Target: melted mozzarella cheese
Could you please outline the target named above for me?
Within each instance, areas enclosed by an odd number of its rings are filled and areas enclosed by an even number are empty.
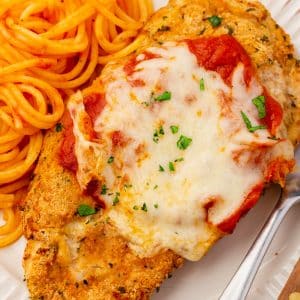
[[[150,48],[146,51],[157,54],[158,58],[145,61],[142,53],[138,58],[139,62],[134,73],[128,77],[121,66],[116,66],[110,69],[112,73],[102,75],[102,81],[105,88],[106,106],[95,122],[95,130],[101,137],[98,142],[86,141],[78,125],[80,113],[84,110],[82,97],[79,93],[70,100],[69,107],[74,124],[74,133],[76,140],[76,154],[79,165],[77,177],[82,189],[86,187],[88,180],[96,178],[109,189],[106,195],[101,195],[109,208],[108,214],[123,236],[128,239],[132,248],[141,256],[150,256],[162,249],[170,249],[190,260],[198,260],[221,234],[215,227],[229,217],[239,208],[247,196],[256,185],[264,181],[264,169],[268,161],[279,155],[290,160],[293,155],[292,147],[288,141],[279,142],[269,139],[268,130],[260,130],[250,134],[241,116],[241,111],[245,112],[253,124],[258,123],[257,110],[252,103],[252,99],[262,94],[263,88],[254,78],[247,88],[243,78],[243,64],[237,67],[233,76],[233,87],[229,89],[218,73],[199,67],[195,57],[184,43],[169,43],[160,48]],[[265,160],[258,164],[251,160],[253,145],[265,145],[269,150],[265,153]],[[127,142],[121,147],[113,148],[111,135],[116,131],[121,132]],[[176,145],[181,135],[193,140],[184,151]],[[159,102],[153,99],[167,90],[171,93],[171,100]],[[213,198],[215,202],[208,216],[205,207]],[[142,86],[132,86],[133,80],[142,80],[146,84]],[[172,133],[170,126],[178,126],[178,133]],[[114,156],[114,162],[110,164],[106,162],[110,156]],[[202,78],[206,89],[201,90],[199,86]],[[173,162],[174,172],[168,167]],[[156,131],[158,136],[153,140]]]

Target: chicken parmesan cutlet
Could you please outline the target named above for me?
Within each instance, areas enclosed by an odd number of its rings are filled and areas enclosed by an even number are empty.
[[[256,204],[264,188],[272,182],[284,185],[286,175],[294,168],[294,147],[299,137],[299,115],[300,79],[299,62],[293,56],[293,48],[288,37],[275,23],[262,5],[256,2],[238,0],[200,1],[174,0],[155,14],[141,33],[141,50],[124,59],[116,59],[107,65],[93,84],[70,97],[61,123],[47,133],[42,151],[24,208],[24,229],[28,241],[24,257],[25,276],[32,299],[148,299],[155,288],[186,260],[198,261],[218,239],[233,231],[240,218]]]

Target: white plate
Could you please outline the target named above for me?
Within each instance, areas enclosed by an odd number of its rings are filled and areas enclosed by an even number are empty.
[[[234,234],[223,239],[198,263],[186,263],[184,267],[176,272],[173,277],[165,282],[158,293],[153,296],[152,300],[180,300],[184,299],[195,300],[213,300],[217,299],[243,258],[278,197],[278,190],[274,188],[267,192],[256,207],[241,221]],[[277,298],[300,254],[300,205],[290,212],[281,227],[265,258],[248,297],[249,300],[269,300]],[[23,238],[12,246],[0,250],[0,300],[28,300],[28,293],[23,278],[23,272],[21,263],[25,241]],[[300,48],[300,0],[262,0],[279,24],[291,35],[299,55]],[[156,9],[165,4],[166,0],[155,0]]]

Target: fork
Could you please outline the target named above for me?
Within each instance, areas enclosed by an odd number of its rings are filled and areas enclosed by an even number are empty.
[[[249,290],[261,263],[272,241],[274,236],[287,213],[291,207],[300,202],[300,145],[295,152],[295,156],[297,164],[294,173],[288,175],[285,189],[281,191],[280,198],[272,212],[260,232],[258,236],[250,248],[243,261],[218,300],[242,300],[246,299]]]

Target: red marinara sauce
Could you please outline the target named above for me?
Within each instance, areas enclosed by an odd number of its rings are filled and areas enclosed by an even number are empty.
[[[198,64],[208,70],[217,72],[228,86],[232,86],[232,76],[235,69],[240,62],[244,65],[244,79],[247,86],[249,86],[252,79],[255,75],[255,69],[252,64],[251,59],[240,43],[233,37],[229,35],[223,35],[216,37],[207,37],[191,40],[185,40],[188,46],[191,53],[192,53],[196,56]],[[266,116],[262,121],[268,128],[271,134],[275,135],[277,127],[280,125],[283,117],[283,111],[279,103],[271,97],[264,87],[264,94],[266,101],[265,103],[266,107]]]
[[[236,225],[242,216],[244,216],[251,208],[255,206],[260,197],[264,187],[264,183],[262,183],[255,186],[246,197],[244,201],[240,207],[230,216],[222,222],[216,226],[222,231],[228,233],[232,233]]]
[[[125,65],[123,69],[124,69],[125,74],[130,77],[136,70],[135,70],[137,65],[143,61],[145,61],[161,57],[157,54],[152,53],[148,51],[145,51],[139,55],[143,55],[143,58],[140,60],[138,60],[136,55],[131,58]],[[141,79],[133,79],[135,80],[129,79],[131,86],[136,87],[140,87],[145,86],[145,82]]]
[[[66,112],[64,116],[62,121],[64,130],[63,135],[62,143],[58,153],[59,157],[60,164],[65,168],[75,173],[77,172],[78,164],[77,159],[75,153],[75,137],[73,133],[73,122],[69,112]],[[98,93],[94,93],[85,97],[83,102],[88,116],[88,119],[84,121],[87,131],[89,131],[92,138],[94,135],[94,131],[93,126],[96,119],[101,113],[104,108],[106,103],[105,99],[105,95]]]
[[[234,37],[227,35],[223,35],[216,37],[207,37],[191,40],[185,40],[191,53],[195,55],[197,59],[198,65],[208,70],[217,72],[228,86],[232,87],[232,77],[235,69],[240,62],[244,65],[244,81],[248,87],[256,74],[256,71],[252,64],[251,59],[240,43]],[[234,213],[218,225],[218,228],[224,232],[232,232],[240,218],[250,210],[257,202],[263,190],[264,183],[254,186],[241,205]],[[264,87],[265,104],[266,108],[266,117],[262,119],[262,123],[267,126],[272,136],[276,134],[276,130],[281,123],[283,118],[283,111],[281,105],[272,97]],[[285,170],[292,167],[286,162],[277,162],[267,168],[266,183],[275,178],[278,181],[283,180],[286,173],[277,174],[274,170],[274,164],[278,169],[285,165]],[[205,208],[208,211],[213,206],[215,201],[210,201]]]
[[[58,153],[59,159],[61,166],[75,173],[77,172],[78,167],[78,163],[75,154],[75,137],[73,133],[73,122],[71,117],[68,111],[64,114],[62,121],[63,127],[64,128],[62,142]]]

